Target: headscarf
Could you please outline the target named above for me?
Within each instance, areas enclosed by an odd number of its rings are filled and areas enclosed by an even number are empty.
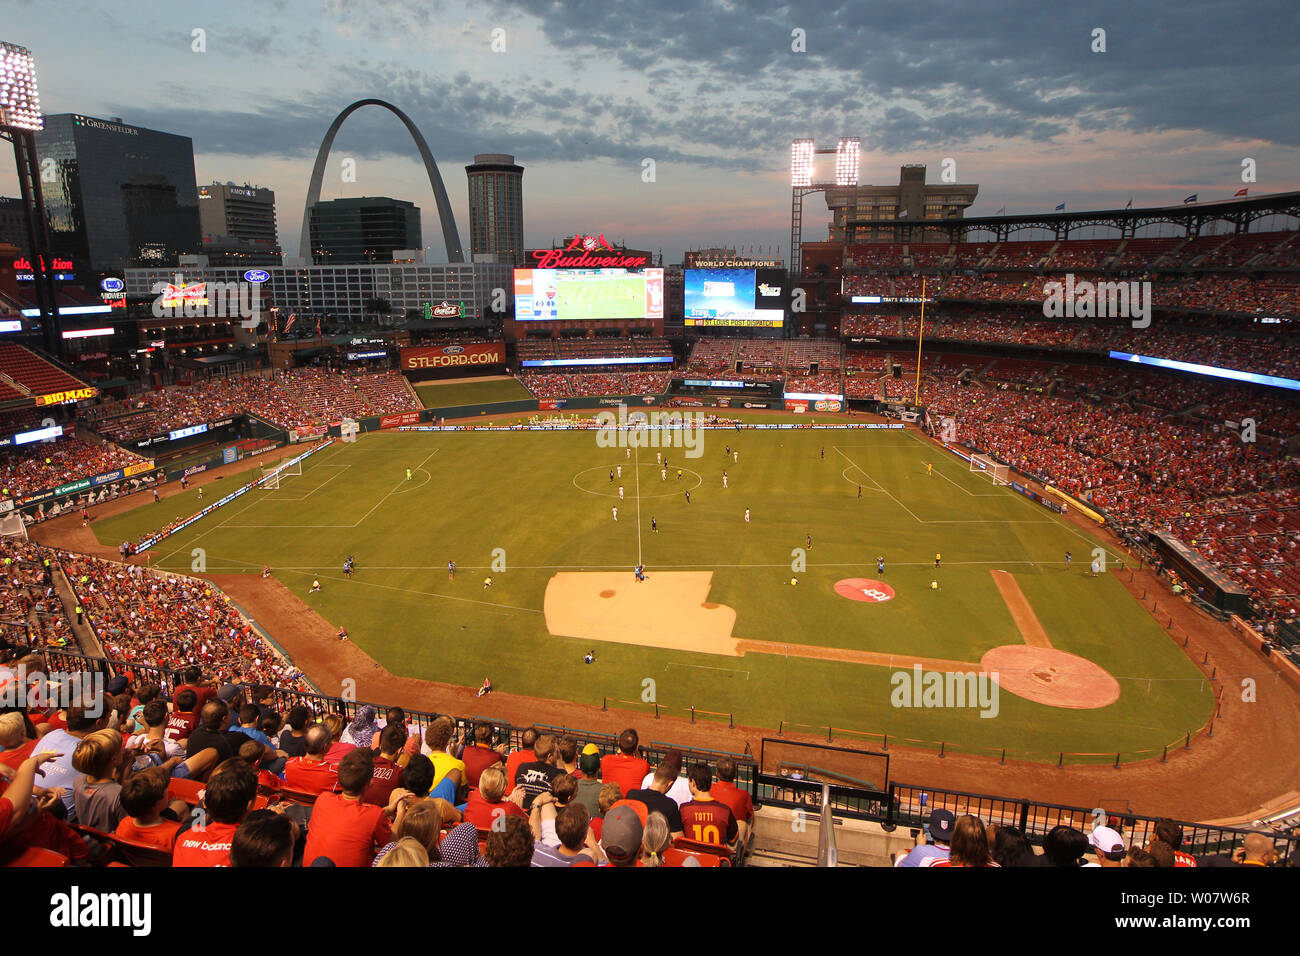
[[[448,832],[439,844],[438,848],[442,858],[442,861],[430,863],[431,867],[486,867],[488,862],[479,855],[478,840],[478,830],[473,823],[461,823]]]
[[[352,723],[348,725],[344,734],[341,738],[342,742],[349,742],[358,747],[370,747],[375,735],[381,731],[375,720],[376,710],[372,705],[365,705],[359,709]]]

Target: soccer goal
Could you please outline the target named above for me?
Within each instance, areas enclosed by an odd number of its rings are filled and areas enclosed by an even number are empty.
[[[262,467],[263,479],[258,487],[263,490],[279,490],[281,478],[293,476],[302,476],[301,461],[296,461],[291,464],[275,466],[266,466]]]
[[[996,461],[989,456],[981,454],[973,454],[969,461],[969,471],[983,474],[991,478],[994,485],[1009,485],[1009,466]]]

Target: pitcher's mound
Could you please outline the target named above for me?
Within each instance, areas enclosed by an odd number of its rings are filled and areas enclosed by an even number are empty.
[[[1115,678],[1097,664],[1085,658],[1056,649],[1024,645],[1003,645],[992,649],[982,656],[980,666],[982,671],[998,673],[997,682],[1002,689],[1033,702],[1068,709],[1095,709],[1107,706],[1119,698],[1120,688]]]
[[[648,572],[646,581],[638,582],[632,572],[559,572],[550,579],[545,592],[544,611],[548,631],[557,636],[738,656],[737,640],[731,635],[737,614],[733,608],[707,601],[712,575],[711,571],[682,572],[678,571]]]

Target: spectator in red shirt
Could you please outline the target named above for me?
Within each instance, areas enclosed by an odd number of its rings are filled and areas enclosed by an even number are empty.
[[[346,725],[345,720],[338,714],[326,714],[320,721],[329,731],[331,744],[325,755],[325,760],[330,763],[338,764],[346,754],[355,748],[354,744],[341,742],[341,738]]]
[[[209,701],[217,697],[217,689],[214,681],[201,681],[202,673],[200,668],[196,666],[190,666],[185,669],[182,675],[184,683],[176,687],[172,698],[178,704],[177,709],[189,709],[198,710]],[[181,708],[178,695],[186,690],[194,692],[197,700],[192,708]]]
[[[245,761],[233,757],[219,765],[206,783],[203,815],[199,817],[199,823],[178,835],[173,851],[173,867],[213,867],[230,865],[230,852],[232,840],[239,825],[252,809],[257,797],[257,774]]]
[[[167,772],[160,767],[145,769],[128,778],[122,786],[120,798],[122,808],[128,815],[116,826],[115,835],[125,840],[148,845],[170,853],[189,807],[182,801],[172,801],[169,806]]]
[[[712,772],[706,763],[695,763],[688,772],[692,800],[680,807],[685,837],[696,842],[723,845],[734,844],[738,835],[738,827],[735,817],[728,806],[710,795],[712,783]]]
[[[735,782],[737,767],[734,757],[724,756],[718,759],[716,766],[718,778],[712,785],[709,791],[710,796],[728,806],[732,811],[737,823],[742,844],[747,841],[754,817],[752,798],[749,792],[736,786]]]
[[[536,756],[533,749],[539,734],[535,727],[528,727],[521,734],[521,747],[509,754],[506,760],[506,774],[507,780],[512,786],[515,781],[518,769],[522,764],[536,762]]]
[[[576,739],[570,736],[564,736],[558,739],[557,750],[557,766],[561,771],[570,775],[577,779],[582,775],[577,762],[578,750]]]
[[[641,788],[644,778],[651,771],[648,761],[638,755],[639,735],[635,729],[627,729],[620,734],[618,740],[619,753],[607,755],[601,760],[601,779],[607,783],[617,783],[624,795]]]
[[[491,724],[477,724],[474,733],[474,743],[464,748],[460,759],[465,763],[467,783],[471,787],[478,787],[480,775],[485,768],[492,766],[498,766],[505,760],[503,744],[494,748],[491,742],[494,729]]]
[[[380,734],[380,745],[379,752],[374,759],[374,774],[362,798],[367,803],[386,807],[393,791],[400,784],[402,752],[408,736],[407,730],[402,723],[388,724]]]
[[[528,820],[528,814],[521,808],[522,797],[517,801],[503,799],[507,785],[504,772],[498,765],[484,769],[480,776],[478,789],[471,791],[464,812],[464,821],[473,823],[480,831],[486,832],[491,830],[495,821],[503,815],[515,816]]]
[[[164,734],[166,738],[184,746],[198,723],[198,695],[192,688],[184,688],[174,694],[174,710],[169,716]]]
[[[338,782],[342,792],[321,794],[313,808],[302,865],[309,866],[319,857],[326,857],[339,867],[370,867],[378,849],[389,843],[392,837],[392,825],[387,809],[362,802],[362,796],[372,777],[374,768],[373,752],[368,748],[354,748],[343,757],[338,767]],[[399,800],[393,812],[406,804]]]
[[[291,789],[310,794],[319,794],[336,789],[338,782],[336,765],[326,761],[325,756],[330,744],[330,732],[323,726],[318,724],[310,727],[305,735],[306,753],[304,757],[288,759],[285,766],[285,785]]]

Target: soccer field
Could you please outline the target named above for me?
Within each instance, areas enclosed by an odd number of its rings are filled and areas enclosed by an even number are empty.
[[[275,491],[253,491],[158,546],[152,565],[190,573],[193,548],[204,549],[208,573],[257,572],[269,563],[277,578],[394,674],[476,686],[488,675],[499,691],[638,709],[683,715],[691,705],[755,726],[799,725],[889,735],[890,741],[1054,762],[1058,754],[1150,756],[1205,724],[1214,700],[1199,671],[1114,576],[1086,574],[1096,542],[1065,520],[902,430],[704,431],[700,458],[672,447],[666,479],[651,448],[599,447],[594,432],[377,433],[317,453]],[[914,662],[926,670],[1000,670],[996,714],[966,706],[898,706],[892,674],[911,671]],[[197,509],[194,490],[95,523],[98,540],[109,546]],[[1119,693],[1113,702],[1088,707],[1039,702],[1035,689],[1064,693],[1099,672]],[[350,553],[358,571],[348,580],[340,568]],[[1041,655],[1013,675],[1020,653]],[[633,579],[636,564],[645,564],[646,582]],[[313,577],[324,589],[308,595]]]
[[[598,278],[585,274],[580,280],[574,279],[559,282],[557,286],[557,302],[559,314],[579,319],[607,319],[641,317],[645,309],[645,278],[640,275],[612,278]]]

